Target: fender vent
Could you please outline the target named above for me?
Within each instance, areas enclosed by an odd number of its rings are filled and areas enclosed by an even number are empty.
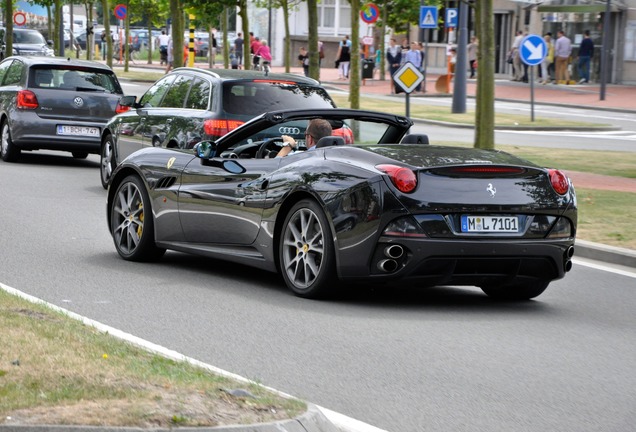
[[[168,177],[164,177],[158,180],[155,186],[155,189],[167,189],[171,187],[176,181],[176,177],[172,176]]]

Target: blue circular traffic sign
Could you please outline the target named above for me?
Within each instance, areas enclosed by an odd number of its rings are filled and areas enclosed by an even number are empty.
[[[540,64],[547,55],[547,44],[541,36],[537,35],[527,35],[521,42],[521,46],[519,47],[520,57],[521,61],[527,65],[532,66]]]

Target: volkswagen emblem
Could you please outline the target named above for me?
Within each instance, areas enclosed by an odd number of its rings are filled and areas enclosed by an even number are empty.
[[[84,102],[82,98],[78,96],[74,98],[73,102],[76,107],[82,107],[84,104]]]
[[[279,133],[281,133],[283,135],[299,135],[300,133],[300,129],[297,127],[279,127]]]

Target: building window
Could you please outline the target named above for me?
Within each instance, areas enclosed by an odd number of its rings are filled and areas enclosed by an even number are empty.
[[[333,28],[335,23],[336,0],[324,0],[318,4],[319,28]]]
[[[332,31],[337,30],[341,32],[347,32],[351,27],[351,11],[349,2],[346,0],[322,0],[318,5],[318,9],[319,29],[323,31]]]

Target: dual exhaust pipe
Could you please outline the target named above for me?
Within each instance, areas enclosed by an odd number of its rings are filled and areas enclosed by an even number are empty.
[[[377,265],[377,269],[385,273],[392,273],[398,270],[399,264],[397,260],[401,258],[404,254],[404,248],[400,245],[389,245],[384,248],[383,253],[386,258],[379,261]]]
[[[571,260],[574,254],[574,246],[569,246],[566,251],[564,255],[564,268],[565,272],[569,272],[572,268],[572,264],[573,265]]]

